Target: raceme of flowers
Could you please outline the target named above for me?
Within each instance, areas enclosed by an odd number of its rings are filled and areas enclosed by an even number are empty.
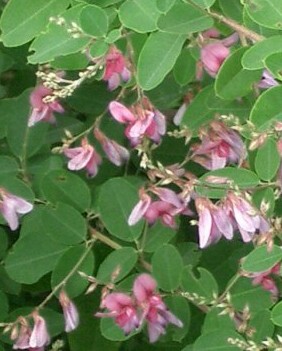
[[[168,324],[172,324],[178,327],[183,327],[183,323],[171,312],[168,309],[159,293],[156,292],[157,284],[155,280],[149,274],[143,273],[136,278],[133,284],[133,294],[131,295],[125,294],[121,292],[115,292],[107,294],[103,299],[101,303],[101,308],[105,308],[107,312],[97,312],[95,316],[103,318],[113,318],[116,324],[123,330],[126,335],[141,328],[144,323],[147,323],[149,339],[151,343],[156,342],[160,336],[166,333],[166,328]]]

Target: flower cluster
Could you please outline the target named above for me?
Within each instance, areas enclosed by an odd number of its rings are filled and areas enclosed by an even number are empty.
[[[144,137],[151,139],[155,143],[159,143],[163,135],[165,135],[166,129],[166,119],[164,115],[159,111],[154,108],[151,104],[147,98],[143,98],[143,100],[134,105],[129,108],[126,107],[122,104],[116,101],[112,101],[109,105],[109,110],[114,119],[120,123],[126,124],[125,134],[128,139],[133,147],[139,145],[142,141]]]
[[[157,200],[153,201],[151,197],[147,194],[143,188],[139,191],[140,200],[135,206],[132,211],[128,219],[128,224],[133,225],[137,223],[143,216],[150,225],[154,224],[159,218],[163,224],[167,226],[175,229],[176,227],[175,216],[179,214],[190,215],[192,214],[192,211],[188,208],[188,204],[190,200],[190,196],[184,193],[176,194],[172,189],[156,187],[151,189],[152,193],[153,193],[157,196]]]
[[[19,317],[20,327],[19,332],[16,328],[11,336],[12,340],[16,340],[13,346],[13,349],[17,349],[24,350],[28,349],[31,350],[44,351],[45,346],[47,346],[50,342],[50,337],[47,328],[46,323],[44,318],[37,313],[39,312],[33,312],[32,316],[34,321],[34,325],[32,330],[27,320],[23,317]]]
[[[238,230],[240,233],[244,242],[248,242],[252,240],[255,234],[268,232],[270,228],[269,224],[265,218],[261,215],[258,212],[243,196],[237,195],[233,192],[229,192],[226,197],[217,205],[213,203],[207,198],[196,198],[195,203],[199,219],[198,223],[199,229],[199,245],[202,249],[212,243],[216,242],[223,236],[229,240],[233,238],[233,233]]]
[[[18,217],[29,212],[33,210],[33,205],[29,202],[22,198],[12,194],[2,188],[0,188],[0,211],[2,215],[7,222],[11,230],[15,230],[17,229],[19,225],[19,221]]]
[[[94,315],[98,317],[107,317],[114,318],[116,324],[127,334],[140,328],[146,320],[148,329],[149,339],[151,343],[156,342],[161,335],[165,334],[167,325],[170,323],[178,327],[183,327],[183,323],[173,314],[168,310],[160,295],[156,292],[157,284],[155,280],[148,274],[145,273],[138,276],[135,280],[133,286],[133,296],[118,292],[114,292],[107,295],[103,298],[101,307],[107,308],[108,312],[99,312]]]
[[[33,323],[33,328],[31,328],[27,318],[23,317],[19,317],[16,324],[11,333],[11,338],[14,342],[13,349],[27,350],[34,351],[44,351],[46,346],[50,343],[50,336],[47,327],[45,319],[36,311],[32,312]],[[78,312],[75,305],[69,298],[65,291],[61,290],[59,297],[59,301],[63,310],[64,317],[65,321],[65,331],[70,332],[76,329],[79,323],[79,317]]]
[[[191,157],[192,160],[200,164],[207,169],[212,170],[223,168],[228,164],[233,163],[240,164],[246,157],[246,150],[243,142],[238,133],[233,130],[220,121],[214,121],[209,124],[209,126],[201,129],[199,135],[201,142],[192,146],[193,153]]]

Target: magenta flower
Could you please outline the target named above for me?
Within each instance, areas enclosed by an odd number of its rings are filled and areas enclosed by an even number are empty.
[[[125,132],[126,137],[130,140],[132,146],[134,147],[141,143],[143,138],[147,137],[155,143],[159,143],[162,137],[166,131],[166,120],[164,115],[160,113],[160,111],[154,109],[148,101],[145,98],[141,105],[138,104],[129,109],[120,103],[116,101],[112,101],[109,105],[110,112],[114,118],[116,120],[120,123],[127,125]]]
[[[252,240],[253,236],[257,233],[266,233],[269,229],[269,224],[264,217],[262,217],[254,207],[246,200],[241,196],[235,195],[235,193],[229,192],[225,201],[224,207],[226,212],[227,212],[232,220],[234,229],[238,229],[240,231],[242,238],[244,242],[248,242]]]
[[[22,198],[12,194],[2,188],[0,188],[0,211],[3,216],[7,222],[11,230],[15,230],[17,229],[19,225],[19,221],[18,217],[23,214],[25,214],[29,212],[33,209],[33,205],[27,201]]]
[[[65,155],[70,159],[68,163],[68,169],[71,170],[77,171],[85,168],[89,177],[95,177],[98,171],[98,167],[102,162],[101,158],[92,145],[89,144],[87,138],[83,138],[81,142],[81,146],[73,148],[66,148],[63,150]]]
[[[112,45],[109,50],[109,51],[106,56],[105,71],[104,70],[103,80],[108,81],[108,86],[109,90],[113,90],[115,89],[120,85],[121,81],[126,82],[130,80],[131,78],[131,73],[127,67],[127,63],[125,58],[119,50],[113,45]]]
[[[281,264],[279,263],[277,264],[271,268],[265,271],[256,273],[246,273],[246,277],[252,278],[252,283],[255,285],[261,285],[265,290],[269,291],[274,299],[277,299],[279,295],[279,290],[275,281],[272,277],[272,275],[280,275],[280,268]]]
[[[209,170],[213,170],[223,168],[228,164],[233,163],[241,163],[246,156],[246,151],[245,146],[238,133],[226,126],[222,122],[214,121],[210,123],[208,128],[202,131],[200,135],[201,143],[193,146],[194,151],[192,157],[193,161],[198,163]]]
[[[36,312],[34,312],[33,315],[34,322],[34,326],[31,333],[29,343],[29,347],[32,348],[41,348],[49,344],[50,342],[50,337],[47,328],[45,320]]]
[[[230,46],[237,42],[239,34],[235,33],[230,36],[222,40],[218,40],[214,42],[204,45],[201,49],[201,55],[200,53],[202,63],[204,68],[211,77],[215,77],[217,74],[221,66],[225,59],[229,56],[230,52],[229,46]]]
[[[140,190],[140,201],[136,204],[131,213],[128,219],[128,224],[133,225],[137,223],[143,216],[150,225],[154,224],[159,218],[163,224],[172,228],[176,228],[175,216],[179,214],[190,215],[193,213],[187,208],[190,197],[182,198],[181,194],[177,194],[173,191],[169,189],[165,188],[155,188],[151,190],[158,196],[159,200],[155,201],[152,201],[151,197],[144,192],[144,188]]]
[[[55,123],[56,121],[54,116],[54,112],[63,113],[64,109],[59,102],[55,101],[49,103],[43,102],[43,98],[49,95],[52,95],[52,90],[42,85],[38,85],[30,95],[30,102],[32,109],[32,111],[28,121],[28,126],[30,127],[40,121],[45,121],[51,123]]]
[[[123,293],[111,293],[106,296],[103,301],[103,306],[109,310],[109,312],[105,312],[103,313],[99,312],[94,315],[100,317],[107,317],[114,318],[116,324],[123,330],[125,334],[128,334],[134,330],[138,329],[140,325],[140,322],[135,305],[131,297]]]
[[[160,295],[155,292],[157,284],[155,280],[148,274],[141,274],[135,279],[133,287],[133,292],[137,303],[142,310],[142,314],[141,321],[146,320],[148,328],[149,340],[151,343],[156,342],[161,335],[165,334],[165,329],[169,323],[173,324],[178,327],[183,327],[183,323],[173,314],[169,311],[167,307],[163,301]]]
[[[79,323],[79,315],[77,309],[75,305],[69,298],[65,291],[61,290],[59,297],[59,301],[62,307],[65,321],[65,330],[66,332],[70,332],[76,329]]]
[[[97,128],[94,130],[94,134],[96,138],[100,143],[105,153],[110,161],[117,166],[120,166],[127,162],[130,156],[129,151],[125,148],[114,141],[114,140],[110,139],[103,133]]]
[[[200,248],[204,248],[211,244],[216,242],[220,239],[222,235],[229,240],[233,238],[233,227],[230,218],[223,208],[212,203],[209,199],[205,198],[198,198],[195,200],[195,204],[199,217],[198,228],[199,226],[199,244]]]

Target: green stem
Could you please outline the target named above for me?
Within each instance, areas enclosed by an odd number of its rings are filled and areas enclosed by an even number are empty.
[[[65,285],[68,281],[77,271],[84,260],[92,249],[94,244],[96,240],[94,239],[92,239],[89,243],[88,247],[86,249],[77,262],[71,270],[64,278],[60,283],[56,285],[50,294],[42,301],[40,305],[38,305],[36,309],[39,310],[43,308],[56,293],[59,290]]]

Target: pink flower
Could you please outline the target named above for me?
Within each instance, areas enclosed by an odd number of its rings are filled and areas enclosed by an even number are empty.
[[[228,47],[232,45],[237,42],[238,38],[237,32],[229,37],[222,40],[218,40],[212,43],[204,45],[201,49],[201,55],[200,53],[202,63],[204,68],[211,77],[215,77],[217,74],[221,66],[224,61],[229,55],[230,51]]]
[[[169,189],[165,188],[154,188],[152,191],[158,196],[159,200],[155,201],[152,201],[151,197],[144,192],[144,188],[140,190],[140,201],[136,204],[131,213],[128,219],[128,224],[133,225],[137,223],[143,216],[150,225],[154,224],[159,218],[163,224],[172,228],[176,228],[175,216],[179,214],[191,215],[193,213],[187,208],[190,197],[182,198],[180,194],[177,194],[173,191]]]
[[[280,275],[280,268],[281,264],[279,263],[277,264],[271,268],[265,271],[256,273],[247,273],[246,275],[251,278],[252,278],[252,283],[255,285],[261,285],[265,290],[270,291],[270,292],[273,297],[273,298],[277,299],[279,295],[279,290],[274,279],[270,276],[273,275]]]
[[[130,155],[127,149],[115,142],[114,140],[110,139],[103,133],[97,128],[94,130],[94,134],[96,138],[101,144],[102,147],[108,158],[111,162],[117,166],[120,166],[129,160]]]
[[[126,60],[120,51],[113,45],[112,45],[109,50],[109,51],[106,56],[105,71],[104,70],[103,80],[108,81],[108,86],[109,90],[113,90],[115,89],[120,85],[121,81],[128,82],[131,78],[131,73],[127,67],[126,68],[127,64]]]
[[[237,132],[226,126],[222,122],[216,121],[212,121],[207,129],[202,130],[200,136],[201,140],[201,144],[197,144],[192,147],[194,151],[192,157],[193,161],[198,163],[209,170],[213,170],[223,168],[228,164],[233,163],[240,163],[246,156],[246,150],[243,142]]]
[[[33,209],[33,205],[27,201],[22,198],[12,194],[2,188],[0,188],[0,198],[1,196],[0,205],[0,211],[3,216],[7,222],[11,230],[15,230],[17,229],[19,225],[19,221],[18,217],[23,214],[25,214],[29,212]]]
[[[160,143],[161,137],[166,133],[166,120],[164,115],[159,111],[154,109],[147,99],[144,99],[142,104],[138,104],[133,106],[129,109],[123,105],[116,101],[112,101],[109,105],[110,112],[114,118],[116,120],[120,123],[126,124],[127,126],[125,132],[125,134],[130,141],[132,146],[134,147],[141,143],[143,138],[147,137],[156,143]]]
[[[212,203],[209,199],[203,198],[197,198],[195,201],[195,205],[199,216],[199,220],[198,224],[199,230],[199,244],[200,248],[206,247],[212,243],[216,242],[220,239],[222,235],[226,237],[229,241],[233,236],[233,227],[230,219],[228,215],[223,208],[219,207]]]
[[[160,295],[155,292],[157,284],[155,280],[148,274],[141,274],[135,279],[133,287],[133,292],[136,299],[137,303],[141,308],[143,312],[142,313],[141,321],[145,320],[147,321],[148,329],[149,339],[151,343],[156,342],[161,335],[165,334],[165,328],[169,323],[173,324],[178,327],[183,327],[183,323],[173,314],[169,311],[167,307],[163,301]]]
[[[101,158],[92,145],[89,144],[87,138],[83,138],[81,142],[81,146],[73,148],[64,148],[64,155],[71,159],[68,163],[68,169],[76,171],[85,168],[90,177],[95,177],[98,171],[98,167],[101,163]]]
[[[253,236],[257,233],[266,233],[269,229],[269,224],[254,208],[249,202],[242,197],[234,194],[236,193],[229,192],[225,201],[224,207],[226,212],[227,212],[233,221],[233,225],[234,229],[238,229],[240,231],[242,238],[244,242],[248,242],[252,240]]]
[[[29,343],[29,347],[32,348],[41,348],[49,344],[50,342],[50,337],[47,328],[45,320],[36,312],[33,313],[34,322],[34,326],[31,333]]]
[[[140,324],[140,321],[138,317],[136,308],[133,301],[131,297],[123,293],[117,293],[113,293],[109,294],[104,298],[103,302],[103,306],[109,310],[109,312],[102,313],[100,312],[96,313],[95,316],[100,317],[109,317],[114,318],[116,324],[123,330],[125,334],[128,334],[134,330],[139,328]]]
[[[59,299],[60,303],[62,307],[65,321],[65,330],[66,332],[70,332],[76,329],[79,323],[79,315],[77,309],[75,305],[69,298],[67,294],[63,290],[60,292]]]
[[[55,101],[49,103],[43,102],[43,98],[49,95],[52,95],[52,90],[42,85],[38,85],[30,95],[30,103],[32,108],[32,112],[29,118],[28,125],[30,127],[40,121],[44,121],[52,123],[56,122],[53,112],[63,113],[64,109],[59,102]]]

